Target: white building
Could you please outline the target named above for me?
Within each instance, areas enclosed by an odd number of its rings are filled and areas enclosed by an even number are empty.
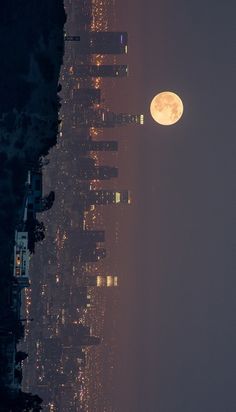
[[[28,287],[29,285],[29,261],[28,238],[28,232],[21,232],[16,230],[15,233],[14,259],[14,277],[16,277],[18,281],[21,285],[23,287]]]

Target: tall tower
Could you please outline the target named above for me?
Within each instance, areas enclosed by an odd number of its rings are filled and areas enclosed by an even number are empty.
[[[90,327],[82,324],[74,325],[68,323],[64,325],[63,326],[62,330],[63,336],[63,343],[67,345],[69,345],[73,344],[73,346],[76,340],[78,346],[85,346],[98,345],[100,342],[100,338],[96,336],[91,335],[91,331]]]
[[[95,247],[91,248],[87,248],[87,247],[79,250],[79,261],[82,262],[96,262],[106,257],[106,249],[104,248],[97,248]]]
[[[78,340],[79,345],[84,346],[98,345],[100,342],[100,338],[91,335],[91,332],[90,327],[80,324],[79,324],[76,329]]]
[[[126,65],[79,65],[78,68],[78,76],[81,77],[127,77],[128,73],[128,66]]]
[[[80,54],[120,54],[127,53],[128,49],[128,36],[127,32],[111,32],[105,31],[107,32],[97,31],[85,31],[80,33],[76,36],[66,36],[65,39],[67,41],[78,41],[78,50]]]
[[[108,287],[106,288],[113,287],[117,287],[118,285],[118,278],[117,276],[109,275],[86,275],[84,281],[86,286],[89,287]]]
[[[144,123],[144,114],[138,114],[120,113],[118,114],[102,108],[97,109],[91,108],[80,110],[77,117],[78,126],[91,127],[99,127],[99,128],[120,126],[130,124],[143,125]]]
[[[86,336],[81,336],[81,338],[79,338],[79,342],[78,340],[80,346],[92,346],[99,345],[101,341],[102,340],[98,337],[90,335]]]
[[[74,290],[74,295],[73,293],[70,297],[73,307],[80,307],[87,308],[91,307],[91,297],[88,293],[87,287],[83,285],[76,287],[76,290]]]
[[[118,168],[110,166],[95,166],[95,164],[90,165],[88,164],[87,166],[81,165],[78,166],[78,178],[82,180],[108,180],[112,178],[114,178],[118,176]]]
[[[126,190],[121,191],[105,190],[92,190],[88,192],[87,197],[88,203],[91,205],[99,205],[116,204],[123,203],[130,204],[131,202],[131,198],[130,191]]]
[[[82,241],[86,243],[90,243],[105,242],[105,231],[103,230],[84,230],[79,233],[79,237]]]
[[[73,90],[73,98],[75,103],[81,105],[86,106],[88,107],[93,105],[94,104],[99,104],[101,100],[101,91],[100,89],[90,88],[79,88],[81,89],[77,89]]]
[[[95,159],[94,159],[90,157],[81,157],[78,162],[78,170],[83,170],[87,168],[90,168],[95,167]]]
[[[78,143],[78,147],[80,152],[93,151],[117,151],[118,149],[118,142],[116,141],[101,141],[89,140],[85,140],[83,141],[79,141]]]

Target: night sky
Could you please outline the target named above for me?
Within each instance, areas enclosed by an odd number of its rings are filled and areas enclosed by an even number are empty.
[[[133,204],[125,215],[122,227],[123,244],[121,253],[123,257],[123,272],[121,277],[122,303],[119,318],[120,363],[121,367],[117,379],[117,410],[129,412],[236,412],[235,386],[236,378],[236,262],[235,215],[236,201],[235,189],[236,175],[235,77],[236,71],[235,1],[185,0],[131,0],[119,5],[116,29],[129,31],[129,78],[121,82],[114,104],[115,109],[145,114],[145,126],[126,128],[129,139],[128,150],[124,157],[120,178],[133,191]],[[149,107],[152,96],[164,90],[177,92],[183,100],[185,108],[184,116],[178,124],[167,127],[159,126],[150,118]]]

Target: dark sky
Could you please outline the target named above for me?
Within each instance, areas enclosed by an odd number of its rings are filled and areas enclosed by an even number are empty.
[[[121,179],[132,189],[134,202],[123,221],[123,233],[125,241],[123,245],[122,304],[120,315],[121,341],[120,361],[121,373],[117,381],[117,410],[126,412],[236,412],[235,384],[236,380],[236,211],[235,183],[236,179],[236,112],[235,108],[236,44],[236,1],[202,0],[128,0],[125,5],[116,3],[120,13],[116,28],[129,31],[129,78],[121,83],[116,98],[116,108],[146,114],[146,121],[144,127],[125,129],[129,139],[128,150],[121,172]],[[176,91],[184,101],[185,111],[182,120],[174,126],[167,127],[159,126],[150,119],[149,104],[154,94],[164,90]]]

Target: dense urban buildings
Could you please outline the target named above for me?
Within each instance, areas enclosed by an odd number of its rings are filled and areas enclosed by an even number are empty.
[[[79,65],[78,68],[78,76],[81,77],[126,77],[128,74],[128,66],[126,65]]]
[[[123,32],[114,32],[104,31],[106,32],[98,31],[81,31],[75,36],[71,36],[67,35],[66,38],[67,41],[79,41],[79,54],[120,54],[127,53],[128,49],[128,38],[127,33]]]
[[[57,146],[50,153],[43,165],[43,187],[45,192],[55,191],[54,206],[44,214],[39,214],[46,227],[46,238],[38,246],[30,264],[31,288],[25,290],[26,337],[23,347],[30,355],[24,370],[24,384],[27,389],[37,393],[43,398],[45,411],[50,412],[103,411],[112,412],[112,398],[114,394],[115,342],[113,335],[115,324],[114,314],[117,310],[119,290],[118,285],[119,268],[115,256],[119,243],[119,213],[117,206],[121,209],[131,203],[131,191],[119,187],[117,161],[118,141],[111,138],[109,130],[118,126],[143,125],[143,115],[125,113],[117,114],[107,108],[103,93],[107,76],[114,80],[127,76],[127,65],[110,62],[111,55],[127,54],[128,33],[108,31],[108,26],[112,26],[113,4],[109,0],[95,1],[66,0],[65,4],[67,15],[64,64],[61,74],[61,123]]]

